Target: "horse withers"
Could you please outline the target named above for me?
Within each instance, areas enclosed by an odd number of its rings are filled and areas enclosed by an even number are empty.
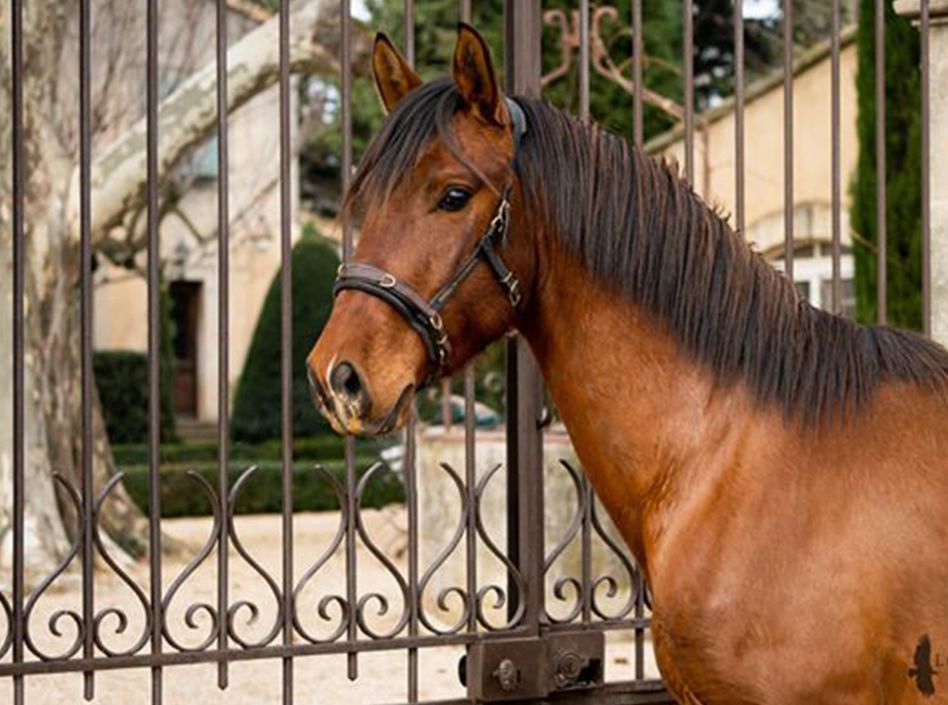
[[[416,389],[458,369],[490,343],[514,328],[528,340],[585,470],[652,587],[655,656],[669,688],[682,703],[843,704],[948,702],[948,353],[911,333],[860,325],[812,308],[664,163],[648,158],[624,141],[535,100],[501,95],[486,45],[472,28],[461,26],[450,78],[423,83],[383,35],[377,39],[372,60],[377,86],[389,116],[363,158],[344,206],[362,224],[354,258],[341,269],[333,312],[307,362],[318,405],[339,433],[378,434],[403,425]]]

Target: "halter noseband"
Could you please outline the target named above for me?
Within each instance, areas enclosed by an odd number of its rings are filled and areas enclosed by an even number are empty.
[[[358,290],[380,299],[393,307],[420,336],[435,374],[441,372],[445,367],[452,348],[440,314],[445,304],[481,261],[486,263],[505,292],[511,306],[516,309],[521,299],[519,280],[503,261],[494,246],[505,244],[510,221],[510,187],[506,186],[492,220],[472,253],[465,259],[445,285],[441,287],[431,299],[427,300],[408,284],[400,281],[392,274],[371,264],[360,262],[349,262],[341,264],[333,288],[333,296],[344,290]],[[514,153],[513,164],[515,168],[522,138],[526,131],[526,120],[522,109],[513,99],[507,98],[507,105],[512,119],[514,138]]]

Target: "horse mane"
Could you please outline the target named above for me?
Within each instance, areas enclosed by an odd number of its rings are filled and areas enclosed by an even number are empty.
[[[581,261],[595,279],[650,313],[688,353],[710,369],[720,383],[744,382],[760,404],[778,404],[787,417],[811,426],[849,417],[863,407],[884,381],[908,382],[943,393],[948,385],[948,352],[915,333],[884,327],[871,327],[819,310],[800,298],[791,282],[780,274],[697,195],[671,164],[648,156],[594,124],[580,121],[540,100],[517,97],[529,124],[517,162],[528,208],[535,217],[545,219],[566,251]],[[346,208],[370,195],[388,196],[431,138],[441,137],[452,151],[459,151],[449,126],[460,99],[452,81],[443,79],[425,84],[401,101],[368,149],[346,197]]]

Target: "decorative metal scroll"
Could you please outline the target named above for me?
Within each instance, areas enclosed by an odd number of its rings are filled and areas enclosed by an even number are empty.
[[[461,508],[448,541],[423,570],[414,591],[404,572],[378,543],[362,514],[367,487],[389,468],[378,462],[361,474],[354,488],[355,512],[350,514],[346,487],[331,473],[316,465],[315,479],[329,484],[340,506],[339,519],[331,540],[295,582],[290,603],[293,631],[302,643],[314,644],[343,643],[354,619],[359,639],[395,641],[404,637],[414,606],[420,625],[433,636],[454,635],[468,631],[502,631],[514,628],[522,622],[526,609],[521,600],[514,612],[501,621],[494,615],[508,603],[507,587],[497,582],[477,585],[473,592],[458,584],[440,588],[431,608],[421,598],[429,591],[435,577],[473,529],[477,545],[483,546],[501,565],[516,590],[526,590],[522,574],[488,532],[481,514],[484,494],[503,466],[497,465],[483,474],[473,488],[466,487],[460,475],[448,464],[439,465],[458,493]],[[212,519],[205,540],[161,593],[160,632],[168,651],[196,655],[217,648],[222,625],[235,648],[250,650],[271,646],[282,631],[284,602],[282,588],[242,541],[235,516],[237,503],[258,470],[251,465],[236,479],[222,506],[217,489],[200,474],[188,471],[187,475],[211,505]],[[152,634],[153,614],[148,593],[111,553],[99,522],[103,507],[124,477],[118,472],[92,500],[92,547],[103,569],[112,574],[132,594],[135,613],[126,606],[104,605],[90,619],[95,658],[123,658],[144,655]],[[24,602],[24,645],[31,655],[42,662],[65,662],[79,657],[86,639],[86,623],[80,610],[63,608],[53,611],[41,626],[35,616],[41,603],[82,554],[85,528],[84,499],[70,479],[57,474],[54,478],[77,519],[75,537],[55,569],[39,582]],[[199,570],[212,564],[215,553],[221,550],[221,536],[227,536],[228,545],[264,584],[276,610],[258,637],[247,633],[264,613],[263,605],[245,598],[231,600],[223,613],[209,601],[187,601],[182,614],[176,608]],[[355,538],[394,581],[401,604],[396,614],[389,594],[375,589],[359,593],[353,605],[343,593],[320,594],[318,575],[345,549],[350,527]],[[13,636],[13,607],[7,595],[0,594],[0,660],[11,651]],[[302,598],[316,592],[316,610],[304,613],[299,607]],[[460,606],[460,614],[445,625],[439,617],[453,613],[453,602]],[[477,556],[467,556],[469,570]],[[182,615],[173,622],[171,614]]]
[[[619,86],[630,95],[640,92],[643,102],[655,107],[677,121],[684,120],[685,109],[675,101],[644,86],[637,86],[633,80],[624,74],[629,61],[615,63],[611,57],[602,32],[603,20],[618,22],[620,18],[618,8],[609,5],[592,8],[590,22],[590,47],[593,69],[600,75]],[[541,80],[544,87],[568,74],[572,64],[581,47],[580,16],[578,9],[567,14],[565,10],[551,9],[543,13],[544,24],[559,29],[561,60],[557,67],[543,76]],[[624,25],[619,32],[620,36],[632,37],[634,28]]]
[[[551,611],[549,605],[545,605],[545,617],[550,624],[564,624],[574,622],[585,615],[587,619],[593,615],[604,621],[617,621],[627,618],[633,612],[636,602],[636,586],[638,582],[638,568],[606,529],[599,515],[598,504],[595,494],[586,476],[567,461],[561,459],[560,464],[570,477],[576,493],[576,509],[565,531],[547,555],[544,562],[543,573],[547,575],[573,541],[585,533],[581,547],[583,564],[592,568],[592,540],[600,542],[608,548],[611,556],[618,562],[619,576],[609,572],[594,576],[590,573],[578,577],[569,574],[558,577],[553,583],[552,596],[567,608],[565,615],[558,615]],[[617,598],[624,587],[628,590],[628,597],[620,606],[610,608],[603,600]]]

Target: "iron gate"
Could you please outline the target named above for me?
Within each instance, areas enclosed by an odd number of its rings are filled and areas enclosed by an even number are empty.
[[[389,608],[384,594],[359,591],[356,553],[358,545],[387,561],[363,523],[360,501],[376,470],[357,476],[355,440],[346,441],[346,484],[333,484],[342,508],[338,533],[332,545],[303,572],[294,571],[292,453],[291,121],[290,6],[284,1],[279,8],[279,56],[282,352],[281,363],[283,507],[280,574],[269,574],[241,543],[233,505],[252,469],[229,485],[228,314],[229,248],[226,0],[217,0],[216,68],[217,94],[219,349],[218,486],[194,480],[214,505],[214,521],[207,543],[185,570],[170,580],[161,570],[159,362],[159,161],[158,0],[147,0],[147,133],[149,473],[150,483],[149,582],[141,587],[111,555],[97,525],[98,513],[119,477],[100,490],[92,480],[92,299],[90,31],[92,0],[79,1],[80,164],[82,361],[82,480],[79,488],[63,477],[57,481],[79,524],[69,556],[56,571],[27,592],[25,539],[24,280],[26,169],[23,104],[24,67],[23,0],[13,0],[10,7],[13,170],[13,558],[11,591],[0,593],[0,614],[7,627],[0,645],[0,677],[10,677],[15,705],[27,703],[27,680],[43,674],[82,673],[85,698],[95,698],[96,672],[114,669],[149,668],[152,703],[163,703],[162,686],[166,670],[185,664],[217,664],[219,687],[226,688],[231,663],[264,659],[282,662],[282,702],[294,702],[294,670],[300,657],[345,654],[349,679],[358,679],[360,654],[403,650],[407,660],[407,701],[419,702],[420,654],[426,649],[450,645],[467,647],[459,672],[470,701],[523,700],[626,703],[671,702],[660,680],[645,677],[645,655],[650,623],[642,577],[601,526],[590,487],[580,474],[568,468],[577,490],[577,518],[553,547],[544,535],[543,461],[543,391],[539,371],[523,341],[507,342],[507,518],[505,550],[499,550],[480,513],[483,494],[494,473],[479,472],[475,461],[474,369],[465,371],[465,472],[449,471],[462,494],[459,531],[450,548],[466,540],[467,585],[448,590],[463,601],[463,618],[456,628],[439,627],[427,618],[421,595],[438,563],[420,565],[418,486],[414,432],[407,434],[405,481],[408,519],[407,563],[404,571],[386,562],[398,585],[402,610],[392,629],[380,632],[368,623],[369,607]],[[506,87],[514,94],[539,95],[541,84],[540,42],[542,23],[540,0],[504,0]],[[230,549],[250,564],[268,585],[276,606],[271,627],[259,639],[247,640],[236,618],[243,611],[255,616],[260,607],[230,593]],[[182,644],[166,619],[177,591],[202,564],[217,562],[216,599],[187,606],[185,620],[191,629],[202,613],[207,625],[198,644]],[[834,0],[832,37],[833,223],[833,309],[840,310],[841,175],[839,157],[839,0]],[[106,632],[110,619],[124,627],[131,616],[120,607],[96,603],[94,569],[98,559],[128,586],[142,615],[140,635],[122,650],[111,647]],[[322,597],[319,616],[334,623],[328,635],[316,637],[301,624],[296,598],[337,551],[345,555],[345,592]],[[736,225],[744,229],[744,33],[741,0],[734,1]],[[582,574],[569,583],[575,590],[575,606],[566,619],[552,618],[546,607],[550,566],[567,543],[581,542]],[[346,182],[352,171],[352,29],[349,0],[341,0],[342,175]],[[597,606],[595,592],[602,584],[617,585],[617,578],[592,574],[592,542],[605,541],[627,566],[628,599],[620,610],[608,614]],[[695,127],[692,0],[683,0],[685,60],[683,122],[685,176],[694,179]],[[923,320],[929,321],[928,186],[927,2],[922,2]],[[792,272],[794,253],[792,71],[784,77],[785,263]],[[82,608],[54,612],[45,625],[32,622],[33,608],[69,569],[81,572]],[[604,633],[631,629],[634,679],[616,683],[603,683]],[[578,1],[580,114],[590,117],[590,2]],[[477,545],[490,544],[506,567],[507,585],[479,585],[475,574]],[[632,0],[633,84],[642,85],[642,0]],[[485,599],[505,599],[507,622],[498,626],[484,617]],[[785,2],[784,52],[787,65],[793,63],[792,2]],[[643,96],[638,91],[631,117],[636,145],[643,146]],[[414,52],[413,1],[405,0],[406,54],[411,62]],[[55,653],[43,650],[33,632],[44,628],[63,640]],[[353,254],[353,233],[344,227],[343,257]],[[471,0],[460,0],[460,18],[471,20]],[[880,280],[880,316],[885,317],[885,275]],[[877,0],[876,30],[883,33],[882,0]],[[876,135],[883,140],[885,117],[877,114]],[[885,214],[885,184],[881,178],[880,213]],[[884,174],[885,149],[876,157]],[[876,95],[885,96],[880,77]],[[879,270],[886,266],[883,245]]]

